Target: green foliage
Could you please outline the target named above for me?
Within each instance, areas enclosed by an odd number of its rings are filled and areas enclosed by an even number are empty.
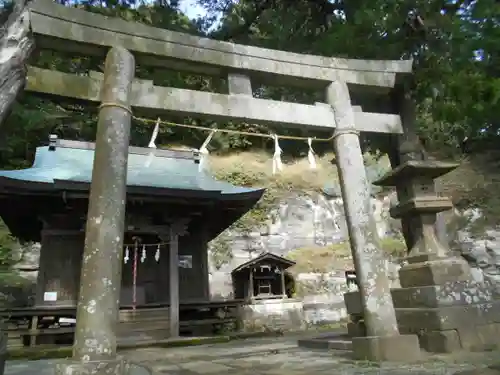
[[[422,135],[434,149],[457,152],[456,146],[466,137],[480,137],[486,127],[493,135],[499,128],[499,122],[495,115],[500,96],[500,73],[497,62],[500,52],[500,5],[495,0],[445,2],[432,0],[402,1],[371,0],[343,1],[323,1],[303,0],[292,3],[286,0],[267,2],[244,0],[233,2],[226,0],[197,0],[212,14],[222,11],[222,21],[212,34],[216,38],[289,51],[339,57],[385,59],[413,58],[416,77],[415,97],[421,105],[419,109],[419,125]],[[407,21],[411,12],[417,12],[424,23],[419,30],[411,30]],[[477,51],[482,52],[482,60],[474,59]],[[270,93],[275,89],[266,88]]]
[[[268,219],[274,204],[279,197],[276,190],[272,188],[268,188],[261,199],[252,210],[247,213],[234,224],[231,229],[238,230],[239,232],[248,233],[265,225]],[[222,169],[216,169],[214,172],[214,178],[239,186],[250,187],[256,187],[263,186],[266,182],[266,175],[260,171],[250,170],[241,163],[228,170]]]
[[[381,248],[385,254],[389,255],[393,259],[404,258],[407,254],[408,250],[405,243],[404,238],[400,237],[386,237],[381,239],[380,244]]]
[[[14,261],[13,254],[15,247],[17,244],[16,240],[12,237],[8,229],[0,218],[0,270],[8,269],[12,265]]]
[[[266,176],[258,171],[249,171],[241,161],[239,164],[234,166],[231,170],[214,170],[214,177],[220,180],[226,181],[238,186],[250,187],[258,185],[264,183]]]
[[[218,270],[224,265],[230,262],[233,258],[233,256],[230,245],[230,235],[225,231],[210,242],[209,247],[211,260],[216,269]]]
[[[267,189],[260,201],[248,212],[241,218],[233,224],[232,228],[244,233],[249,233],[253,230],[263,229],[263,227],[267,225],[268,220],[271,219],[272,210],[276,207],[276,203],[280,197],[279,192],[275,191],[277,190]]]

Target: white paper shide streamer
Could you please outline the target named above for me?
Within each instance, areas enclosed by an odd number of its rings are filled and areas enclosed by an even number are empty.
[[[316,169],[317,167],[316,161],[315,158],[315,153],[312,147],[312,138],[308,138],[307,140],[308,146],[308,159],[310,166],[311,169]]]
[[[209,152],[207,147],[215,133],[216,133],[217,129],[213,129],[207,137],[200,148],[199,147],[200,156],[199,171],[202,171],[206,169],[206,164],[208,160]]]
[[[160,258],[160,246],[158,243],[155,255],[155,259],[157,263],[159,262]]]
[[[274,134],[273,136],[275,147],[273,158],[273,166],[272,173],[275,174],[278,172],[282,171],[283,167],[282,161],[281,158],[282,150],[279,145],[279,140],[278,135]]]
[[[158,118],[149,143],[147,148],[156,149],[157,147],[155,142],[159,132],[160,118]],[[154,154],[153,149],[149,154],[146,163],[145,167],[149,167],[151,164],[154,157]]]
[[[124,264],[127,264],[130,259],[129,254],[129,247],[127,246],[126,245],[124,258],[123,261],[124,259]]]
[[[158,136],[159,130],[160,118],[158,118],[149,143],[148,146],[148,148],[155,148],[156,150],[156,144],[155,144],[157,136]]]

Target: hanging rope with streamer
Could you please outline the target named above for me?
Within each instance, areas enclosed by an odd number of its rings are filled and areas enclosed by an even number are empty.
[[[161,119],[158,116],[158,118],[155,125],[150,141],[148,145],[148,148],[152,148],[156,149],[157,147],[155,142],[159,132],[159,127]]]
[[[251,132],[241,131],[230,129],[211,128],[195,125],[183,124],[172,122],[160,120],[160,125],[165,125],[190,129],[197,129],[197,130],[210,132],[215,130],[218,132],[222,133],[240,135],[254,137],[269,138],[273,140],[274,136],[273,134],[257,133]],[[282,135],[278,135],[279,139],[290,140],[306,141],[310,137],[294,136]],[[141,122],[145,124],[156,123],[160,119],[155,120],[134,116],[132,116],[134,120]],[[334,139],[333,135],[327,138],[312,138],[313,142],[330,142]]]
[[[145,166],[146,168],[150,166],[154,158],[154,152],[153,150],[157,148],[156,143],[156,139],[158,135],[160,123],[161,121],[159,117],[158,118],[155,125],[148,147],[152,149],[148,156],[148,159],[146,160],[146,164]]]
[[[209,152],[207,147],[215,133],[217,132],[217,129],[213,129],[207,137],[200,148],[199,147],[200,156],[199,171],[202,171],[206,169],[206,164],[208,161]]]
[[[311,169],[316,169],[317,167],[315,156],[315,153],[312,147],[312,138],[308,138],[307,140],[308,146],[308,159],[310,166]]]
[[[277,173],[278,172],[282,171],[283,167],[282,161],[281,158],[282,150],[279,145],[279,140],[278,135],[274,134],[272,137],[274,138],[274,144],[275,148],[273,158],[273,169],[272,171],[273,175]]]
[[[199,168],[201,170],[205,168],[206,158],[209,153],[206,147],[211,140],[215,132],[238,135],[273,139],[275,143],[275,150],[273,158],[273,174],[282,170],[283,166],[281,159],[282,150],[279,146],[278,139],[307,141],[309,145],[308,158],[312,169],[315,169],[316,161],[311,162],[312,158],[309,156],[312,152],[314,158],[314,152],[311,147],[312,142],[330,142],[334,139],[334,135],[327,138],[317,138],[271,134],[249,132],[230,129],[217,129],[194,125],[184,124],[160,120],[159,116],[156,120],[131,115],[133,119],[145,124],[156,123],[148,146],[147,148],[156,149],[157,147],[155,142],[159,132],[160,125],[165,125],[211,132],[200,148],[199,151],[202,155]],[[154,153],[153,149],[150,153],[145,166],[149,168],[154,158]],[[76,113],[83,113],[78,111],[72,111]]]

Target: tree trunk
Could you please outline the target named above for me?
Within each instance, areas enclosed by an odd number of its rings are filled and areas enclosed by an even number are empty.
[[[0,33],[0,127],[11,112],[13,106],[18,96],[25,87],[26,79],[26,63],[34,48],[34,40],[29,28],[30,26],[28,4],[23,0],[17,0],[14,9]]]

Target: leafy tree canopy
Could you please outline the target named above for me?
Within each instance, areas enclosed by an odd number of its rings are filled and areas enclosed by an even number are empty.
[[[495,115],[500,97],[500,4],[494,0],[475,1],[471,0],[342,0],[195,0],[207,11],[204,17],[192,21],[181,12],[179,0],[138,1],[134,0],[58,0],[63,4],[172,30],[201,35],[223,40],[303,53],[355,58],[388,59],[413,58],[415,62],[416,82],[415,95],[419,104],[419,130],[431,149],[456,151],[464,138],[494,138],[498,136],[499,122]],[[94,139],[96,116],[81,108],[39,99],[27,93],[19,102],[9,119],[0,128],[0,163],[2,167],[20,167],[31,161],[35,147],[46,140],[49,132],[72,138]],[[163,70],[141,70],[137,74],[144,78],[154,78],[159,84],[215,91],[224,83],[208,77],[194,76]],[[43,52],[34,63],[39,66],[80,73],[93,69],[102,70],[102,62],[83,57],[66,56],[58,53]],[[205,136],[199,132],[176,128],[161,130],[160,143],[183,143],[197,148]],[[259,95],[266,97],[277,97],[304,102],[312,102],[318,99],[318,92],[298,92],[289,88],[259,87]],[[266,146],[259,139],[219,135],[214,144],[221,151]],[[134,124],[132,138],[134,144],[145,144],[151,131],[150,126]],[[215,125],[255,131],[266,130],[249,124],[205,124],[209,126]],[[305,146],[295,144],[285,145],[285,152],[300,154]],[[13,3],[4,0],[1,17],[5,19]],[[279,132],[311,134],[306,131],[283,130]]]
[[[195,0],[207,12],[202,18],[192,20],[181,12],[181,0],[140,1],[136,0],[57,0],[63,4],[158,27],[235,42],[303,53],[340,57],[382,59],[414,58],[415,64],[415,96],[419,105],[418,118],[419,130],[429,149],[457,156],[461,151],[459,147],[466,137],[490,144],[497,144],[500,123],[496,114],[500,98],[500,2],[493,0],[240,0]],[[52,102],[26,93],[18,102],[8,120],[0,126],[0,168],[18,168],[28,166],[32,161],[35,147],[46,141],[49,133],[55,133],[64,138],[94,140],[97,114],[73,104]],[[157,84],[217,92],[225,83],[218,79],[163,70],[138,68],[137,76],[156,80]],[[38,66],[78,73],[102,69],[102,62],[91,58],[44,51],[32,63]],[[273,145],[259,138],[217,134],[211,146],[222,152],[255,148],[264,149]],[[159,136],[159,144],[182,144],[198,148],[207,134],[198,131],[178,128],[163,128]],[[257,87],[257,95],[313,103],[321,93],[299,91],[282,87]],[[146,146],[153,127],[139,122],[132,125],[132,144]],[[265,128],[249,124],[219,124],[204,121],[201,125],[262,132]],[[285,154],[296,156],[305,153],[307,145],[295,142],[283,143]],[[0,18],[4,22],[12,8],[12,2],[3,0]],[[309,131],[279,129],[281,134],[315,135]],[[332,145],[324,144],[318,151],[326,151]],[[185,118],[177,122],[196,122]]]

